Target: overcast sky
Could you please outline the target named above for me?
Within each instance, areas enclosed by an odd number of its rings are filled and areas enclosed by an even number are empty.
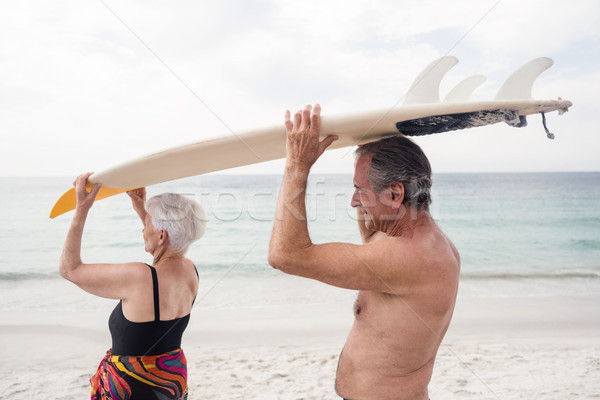
[[[84,171],[98,171],[145,154],[173,146],[282,122],[285,109],[295,110],[308,103],[320,102],[324,114],[391,107],[401,99],[418,73],[434,59],[450,53],[461,60],[442,81],[441,98],[455,84],[471,74],[484,74],[489,79],[472,95],[475,100],[491,100],[503,82],[517,67],[538,56],[551,57],[556,63],[537,80],[532,90],[535,99],[570,99],[575,105],[563,116],[554,113],[547,115],[549,129],[557,135],[555,141],[547,140],[539,115],[529,117],[529,127],[517,129],[503,124],[417,139],[431,159],[434,172],[515,171],[600,171],[600,129],[597,117],[600,112],[600,3],[596,0],[453,0],[283,1],[279,0],[171,1],[58,0],[50,1],[3,2],[0,6],[0,175],[73,176]],[[317,172],[352,172],[352,157],[346,149],[328,152],[313,170]],[[282,171],[282,161],[234,169],[234,173],[270,173]]]

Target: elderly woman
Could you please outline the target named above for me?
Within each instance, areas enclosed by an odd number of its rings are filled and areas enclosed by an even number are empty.
[[[153,255],[153,266],[138,262],[119,264],[91,264],[83,263],[80,256],[82,236],[86,217],[101,186],[97,185],[88,193],[86,189],[86,182],[91,173],[78,176],[74,183],[77,200],[77,205],[60,260],[60,272],[62,276],[89,293],[105,298],[120,299],[109,319],[109,327],[112,338],[112,348],[107,352],[91,382],[93,399],[187,399],[187,369],[185,356],[180,346],[182,335],[188,323],[192,306],[198,287],[198,275],[193,262],[185,257],[188,247],[202,236],[205,230],[205,215],[199,204],[176,194],[164,194],[145,200],[146,192],[143,188],[128,192],[134,209],[144,223],[143,234],[145,250]]]

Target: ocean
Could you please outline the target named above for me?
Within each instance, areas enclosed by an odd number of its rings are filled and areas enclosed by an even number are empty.
[[[504,173],[438,174],[434,176],[432,215],[460,251],[462,262],[459,296],[471,297],[544,296],[576,296],[600,293],[600,172],[583,173]],[[281,179],[281,175],[204,175],[148,187],[148,196],[168,191],[181,193],[200,202],[207,213],[208,224],[205,236],[190,248],[188,255],[196,264],[201,274],[198,307],[225,308],[251,304],[257,307],[284,304],[320,304],[353,298],[356,293],[287,276],[271,268],[266,261],[269,237]],[[71,216],[70,212],[51,221],[48,216],[52,205],[71,184],[73,178],[5,178],[0,178],[0,244],[0,311],[105,309],[114,306],[114,300],[98,299],[83,292],[58,275],[58,261]],[[82,255],[84,262],[151,262],[151,257],[145,252],[141,232],[142,227],[125,194],[96,202],[90,213],[83,240]],[[349,205],[353,190],[352,175],[315,175],[310,177],[307,199],[308,223],[313,242],[341,241],[360,243],[356,226],[356,211]]]

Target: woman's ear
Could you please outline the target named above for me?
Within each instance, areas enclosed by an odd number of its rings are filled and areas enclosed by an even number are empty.
[[[159,242],[159,244],[163,244],[167,242],[168,238],[168,232],[164,229],[160,231]]]

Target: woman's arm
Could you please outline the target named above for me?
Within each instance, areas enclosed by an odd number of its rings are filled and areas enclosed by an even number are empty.
[[[81,257],[81,245],[83,232],[88,213],[101,186],[95,184],[89,193],[86,189],[87,178],[92,174],[87,173],[77,177],[74,183],[77,203],[74,216],[66,238],[59,264],[59,269],[61,276],[70,281],[89,293],[106,298],[122,299],[132,292],[132,287],[139,279],[147,274],[147,267],[141,263],[117,264],[83,264]]]
[[[142,188],[134,189],[126,192],[131,199],[133,207],[136,212],[142,221],[145,226],[145,220],[147,213],[145,208],[146,196],[146,190],[143,186]]]
[[[86,189],[87,178],[93,173],[87,173],[78,176],[74,182],[76,197],[76,206],[75,213],[68,232],[60,259],[59,269],[61,276],[67,279],[73,271],[82,265],[81,254],[81,244],[83,232],[88,213],[100,188],[99,184],[94,185],[90,193]]]

